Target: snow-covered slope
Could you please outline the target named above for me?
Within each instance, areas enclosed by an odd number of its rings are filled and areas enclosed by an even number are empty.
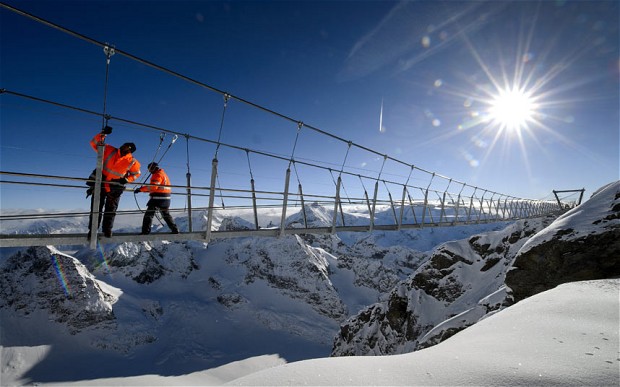
[[[514,302],[563,283],[572,281],[615,277],[620,275],[620,181],[599,189],[587,202],[563,215],[551,224],[552,218],[519,221],[501,231],[475,236],[465,240],[447,242],[433,251],[431,258],[412,275],[393,289],[385,301],[370,306],[341,325],[340,334],[335,340],[332,356],[400,354],[431,346]]]
[[[532,297],[501,311],[435,346],[419,351],[400,355],[367,357],[345,357],[314,359],[269,368],[232,381],[230,385],[264,386],[297,385],[336,386],[377,386],[381,385],[430,386],[618,386],[620,382],[618,351],[618,294],[620,282],[617,278],[566,284]]]
[[[511,298],[518,301],[537,293],[567,282],[620,276],[620,180],[598,189],[588,201],[562,215],[547,228],[533,237],[524,245],[514,263],[514,268],[507,273],[506,283],[511,290]]]
[[[399,283],[389,294],[386,300],[370,306],[341,325],[340,333],[334,343],[333,356],[398,354],[413,351],[436,343],[474,323],[487,314],[501,308],[506,296],[504,285],[505,274],[517,252],[529,237],[545,227],[552,219],[520,220],[502,230],[474,236],[468,239],[444,243],[433,251],[429,260],[407,279]]]
[[[14,315],[26,318],[43,310],[47,311],[49,321],[65,324],[71,334],[77,334],[83,329],[110,329],[115,319],[112,306],[116,299],[114,295],[104,291],[91,273],[77,259],[62,253],[51,247],[32,247],[23,252],[19,252],[3,263],[0,273],[0,309],[14,311]],[[6,328],[3,324],[4,332]]]

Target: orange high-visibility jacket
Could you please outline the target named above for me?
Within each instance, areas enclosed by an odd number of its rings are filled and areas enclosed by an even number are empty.
[[[171,194],[170,181],[167,175],[163,169],[159,168],[152,174],[150,182],[151,186],[142,186],[140,189],[141,192],[149,192],[151,197],[155,197],[159,199],[171,199]]]
[[[104,148],[103,163],[103,167],[102,171],[104,181],[110,181],[116,179],[124,178],[129,182],[135,181],[140,175],[140,163],[129,153],[124,156],[121,156],[120,151],[115,147],[106,144]],[[97,152],[97,143],[102,140],[103,134],[97,134],[90,142],[91,147]],[[110,188],[109,184],[104,184],[104,188],[106,192],[110,192]]]

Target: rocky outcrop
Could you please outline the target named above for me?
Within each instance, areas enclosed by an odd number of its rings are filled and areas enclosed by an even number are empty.
[[[407,279],[399,283],[389,294],[386,301],[370,306],[341,325],[339,334],[335,339],[331,356],[372,355],[383,355],[404,353],[435,344],[474,323],[487,314],[501,308],[505,299],[504,282],[505,274],[518,250],[523,246],[527,238],[551,223],[552,218],[519,221],[498,232],[477,235],[464,240],[445,243],[434,250],[429,260]]]
[[[483,318],[518,301],[566,282],[620,277],[620,182],[615,182],[600,189],[586,202],[556,219],[551,218],[519,221],[500,232],[477,235],[467,240],[446,243],[435,249],[429,260],[412,275],[393,289],[386,301],[371,306],[341,324],[340,333],[335,339],[332,356],[397,354],[421,349],[439,343]]]
[[[95,279],[78,260],[62,253],[51,247],[33,247],[17,253],[5,261],[0,269],[0,308],[11,308],[21,315],[26,316],[40,310],[46,311],[54,321],[66,324],[72,334],[76,334],[85,328],[96,326],[109,326],[113,323],[115,318],[112,308],[112,303],[116,300],[114,296],[103,291]]]
[[[192,250],[185,244],[181,243],[159,242],[144,242],[142,243],[124,243],[116,246],[106,259],[106,265],[95,268],[95,272],[102,270],[106,271],[109,270],[120,273],[131,278],[138,283],[143,284],[153,283],[165,275],[177,275],[184,279],[194,270],[199,268],[194,259]]]
[[[244,282],[246,286],[258,280],[264,281],[270,286],[290,298],[304,301],[320,314],[336,320],[340,321],[346,316],[348,311],[331,282],[329,278],[329,264],[326,257],[330,255],[323,250],[313,248],[305,244],[302,238],[298,236],[289,236],[276,239],[240,239],[238,244],[226,252],[228,264],[246,268]]]
[[[507,273],[506,280],[513,302],[517,302],[525,298],[568,282],[609,278],[620,276],[620,181],[603,188],[593,195],[591,199],[561,216],[542,233],[535,236],[522,248],[514,262],[513,269]]]

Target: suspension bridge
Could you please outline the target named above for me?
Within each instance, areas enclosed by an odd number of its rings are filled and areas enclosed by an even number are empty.
[[[102,50],[103,108],[99,110],[6,88],[0,89],[0,100],[4,109],[30,109],[37,112],[53,110],[55,115],[91,123],[93,127],[113,126],[115,131],[140,132],[157,148],[152,160],[167,165],[164,157],[170,149],[185,151],[185,184],[172,185],[172,215],[185,221],[179,234],[154,233],[146,235],[131,231],[117,231],[109,238],[97,234],[87,235],[87,218],[92,217],[91,225],[96,225],[101,214],[95,211],[1,214],[0,247],[55,245],[88,245],[95,249],[98,243],[117,243],[161,240],[209,242],[214,239],[253,236],[275,237],[296,234],[316,234],[451,226],[511,220],[545,216],[579,204],[581,200],[565,201],[556,194],[574,191],[555,191],[556,200],[537,200],[520,198],[462,182],[398,159],[209,85],[119,49],[10,6],[0,3],[4,9],[83,41]],[[109,76],[115,59],[119,56],[161,73],[167,77],[199,87],[202,92],[218,97],[217,107],[212,106],[212,112],[219,108],[211,138],[162,125],[154,125],[109,111]],[[51,174],[0,170],[2,187],[22,186],[30,189],[45,188],[50,196],[83,198],[88,183],[94,185],[93,208],[97,208],[102,184],[103,141],[96,156],[91,156],[83,167],[85,176],[94,168],[96,177],[73,176],[68,173]],[[278,145],[274,152],[247,145],[251,139],[236,143],[222,141],[228,131],[236,131],[241,125],[231,115],[250,114],[262,117],[269,124],[289,132],[289,137],[273,139]],[[8,233],[10,222],[58,220],[64,218],[82,221],[83,232],[53,232]],[[247,214],[248,226],[238,229],[218,229],[215,221],[241,214]],[[116,220],[125,216],[140,219],[141,209],[136,199],[137,210],[118,210]],[[126,206],[134,189],[148,182],[128,183],[121,200]],[[377,161],[377,169],[360,168],[357,162],[363,156]],[[329,216],[317,225],[310,213],[317,206]],[[85,149],[95,132],[80,133]],[[178,174],[171,175],[172,181],[179,182]],[[22,128],[3,128],[3,130],[29,130]],[[232,103],[237,106],[236,112],[230,112]],[[288,147],[290,152],[277,151]],[[49,164],[54,164],[54,158],[52,154]],[[240,140],[234,133],[228,136]]]

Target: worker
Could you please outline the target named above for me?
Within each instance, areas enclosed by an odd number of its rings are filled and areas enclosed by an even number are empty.
[[[164,220],[174,235],[179,233],[178,228],[169,212],[169,208],[171,203],[171,193],[170,180],[164,170],[155,162],[150,162],[147,167],[149,172],[152,174],[149,186],[142,186],[135,189],[134,193],[149,192],[150,199],[147,203],[147,209],[144,215],[141,234],[145,235],[150,234],[153,218],[157,210],[159,210]]]
[[[120,148],[105,144],[103,152],[102,179],[99,207],[99,223],[97,227],[102,223],[102,230],[105,237],[111,237],[114,221],[121,196],[125,189],[125,184],[135,181],[140,175],[140,163],[132,156],[136,149],[135,143],[124,143]],[[106,125],[103,130],[95,136],[90,142],[91,146],[96,152],[98,143],[104,141],[106,136],[112,133],[112,127]],[[94,195],[91,201],[91,216],[89,219],[89,239],[91,234],[91,225],[94,201]]]

